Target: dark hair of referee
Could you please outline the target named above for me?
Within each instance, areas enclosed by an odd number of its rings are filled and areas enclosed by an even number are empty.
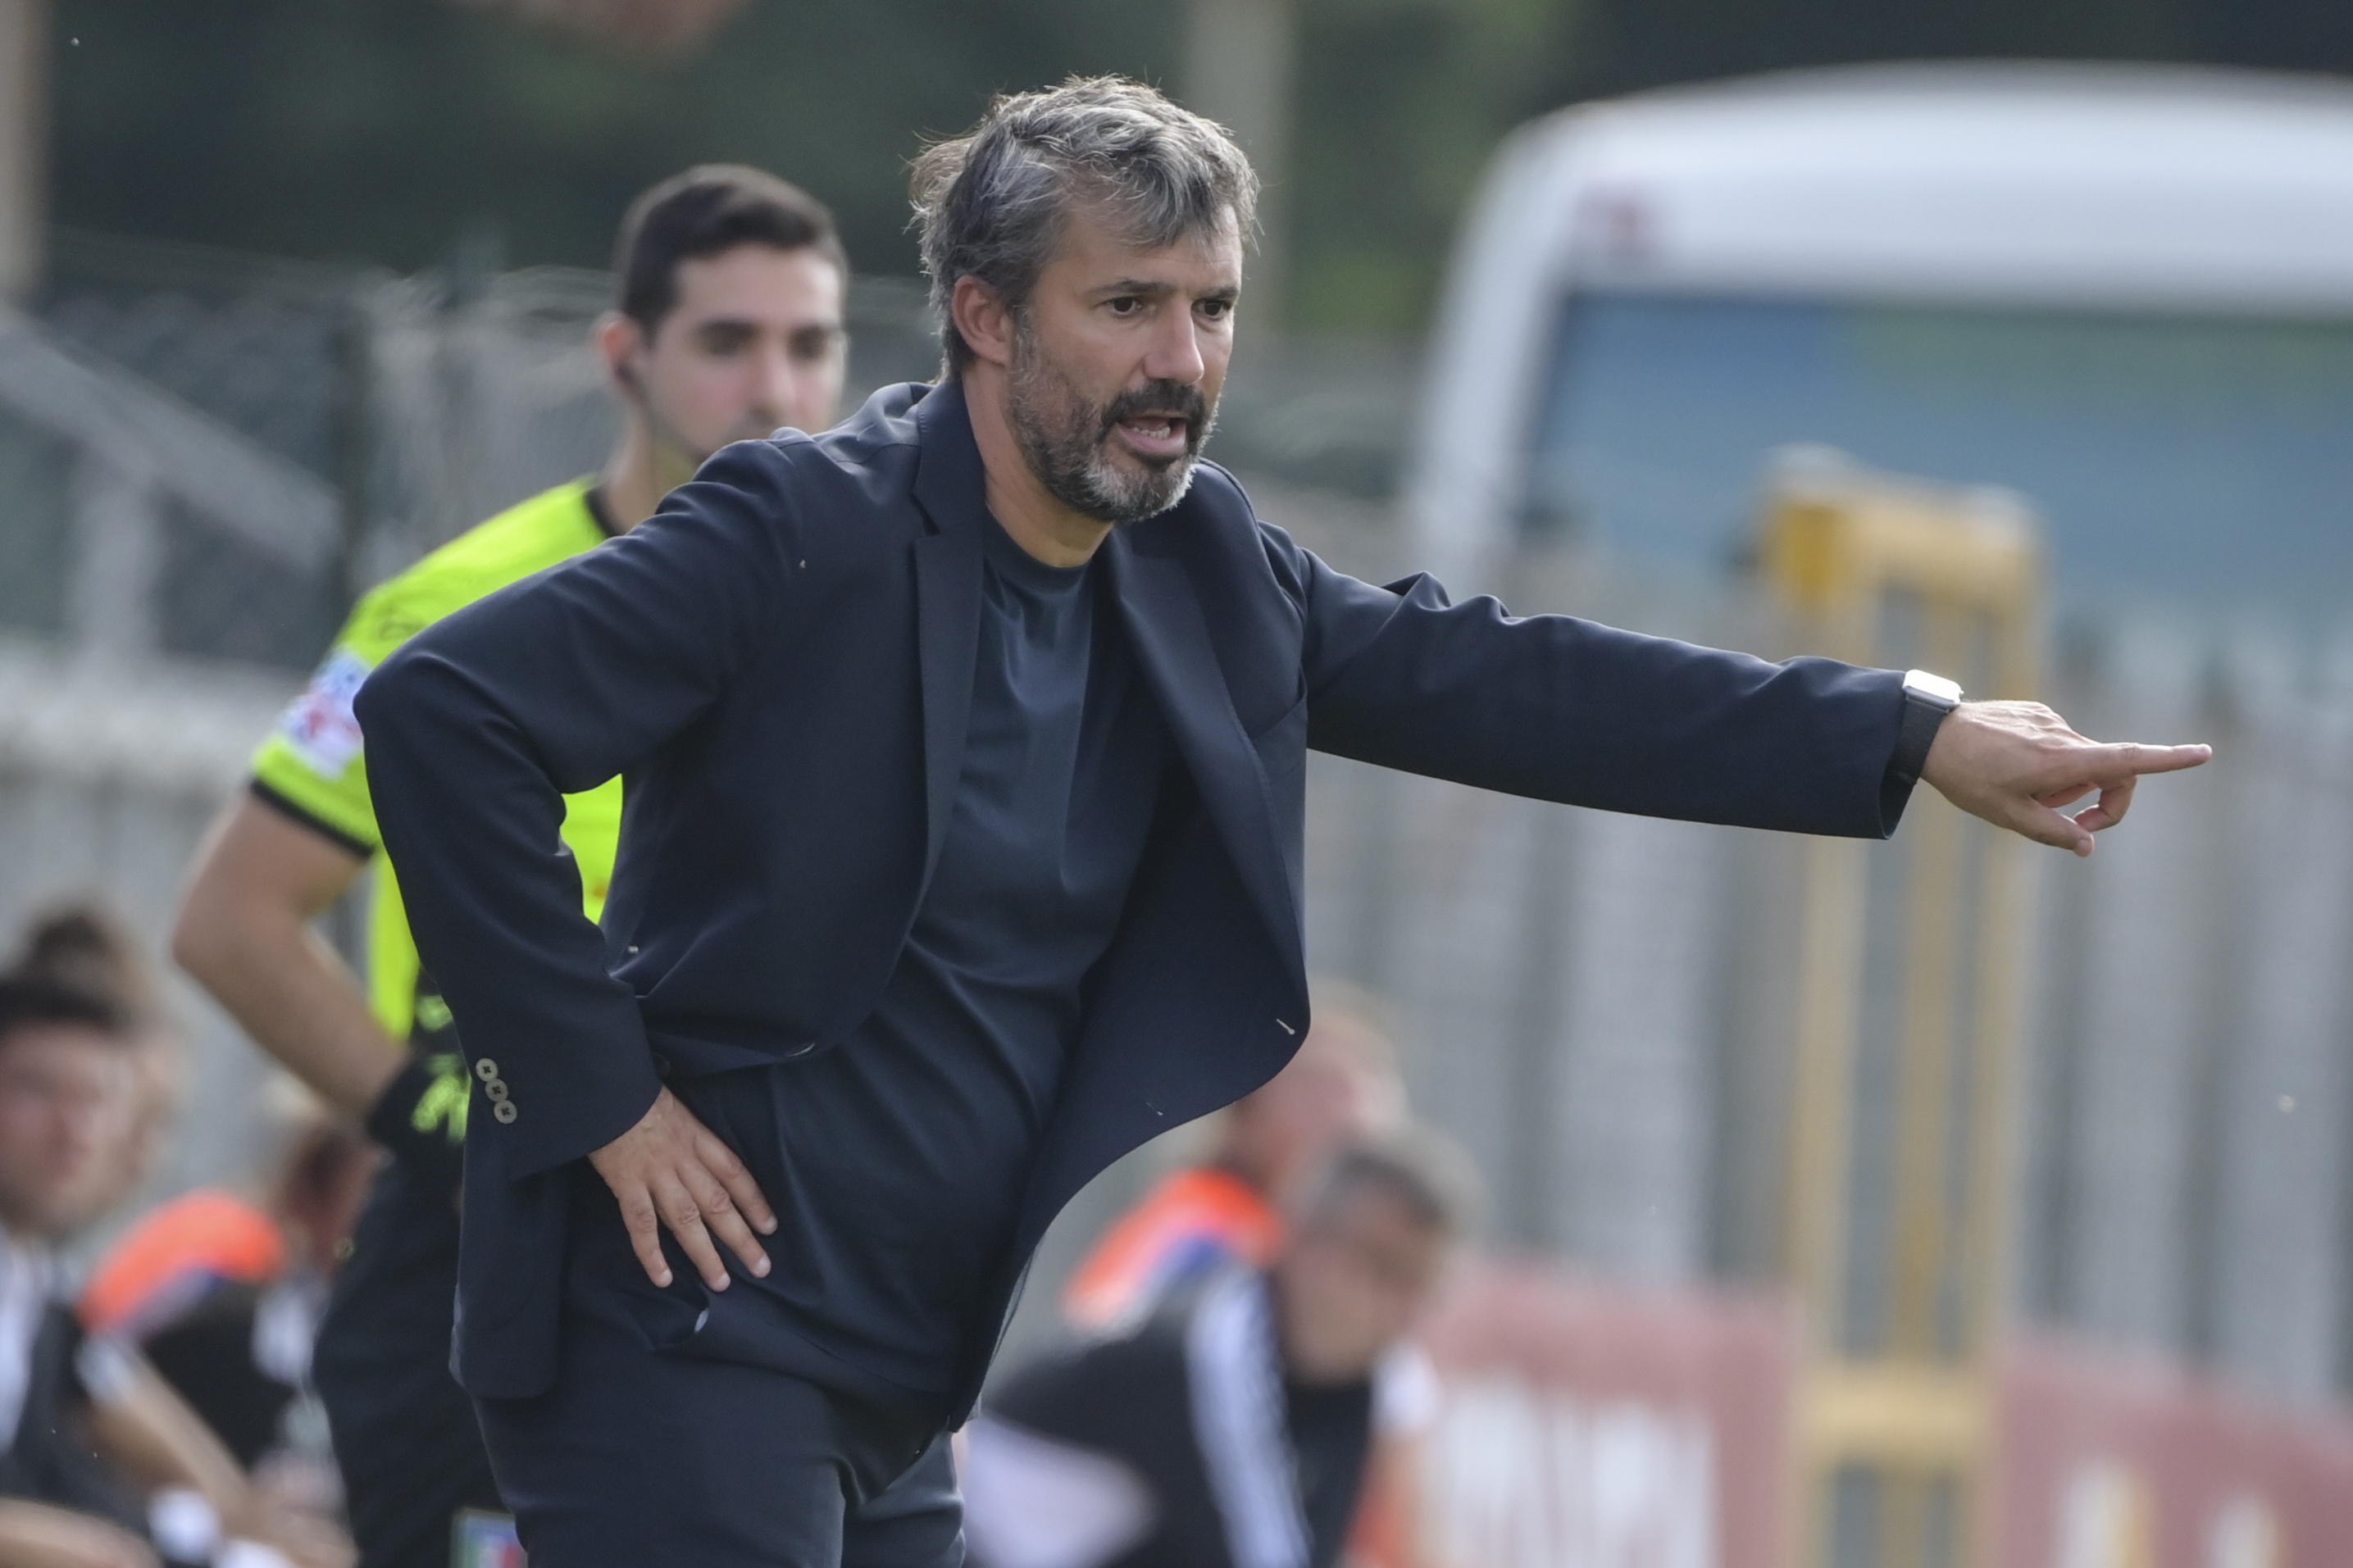
[[[679,300],[680,265],[754,243],[779,251],[810,250],[847,279],[850,267],[830,211],[806,192],[777,176],[746,165],[718,163],[693,166],[645,190],[628,208],[617,234],[613,266],[618,287],[617,308],[650,338]]]

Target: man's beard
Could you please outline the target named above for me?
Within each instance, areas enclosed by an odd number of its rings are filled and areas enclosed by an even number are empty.
[[[1082,515],[1116,525],[1139,521],[1166,511],[1183,499],[1194,477],[1199,451],[1214,424],[1214,408],[1197,386],[1162,379],[1124,392],[1104,404],[1092,403],[1043,349],[1026,321],[1018,328],[1008,378],[1008,417],[1031,471],[1055,500]],[[1170,414],[1185,420],[1186,447],[1176,458],[1155,461],[1129,452],[1138,469],[1119,463],[1110,447],[1121,420],[1146,411]]]

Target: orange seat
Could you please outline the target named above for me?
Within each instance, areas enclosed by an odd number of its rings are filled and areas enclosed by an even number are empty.
[[[138,1223],[101,1258],[82,1296],[79,1311],[87,1329],[95,1333],[137,1331],[175,1304],[181,1292],[200,1288],[206,1279],[260,1286],[275,1279],[286,1266],[286,1247],[278,1226],[267,1213],[227,1192],[199,1188],[162,1205]]]
[[[1166,1283],[1208,1263],[1228,1258],[1259,1268],[1271,1263],[1282,1240],[1280,1214],[1258,1193],[1234,1175],[1214,1167],[1193,1167],[1172,1173],[1111,1228],[1074,1275],[1064,1294],[1064,1313],[1073,1326],[1091,1332],[1106,1329],[1148,1303]]]

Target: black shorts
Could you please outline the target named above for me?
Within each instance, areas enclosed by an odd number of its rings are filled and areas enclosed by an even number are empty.
[[[458,1268],[459,1215],[453,1194],[396,1160],[380,1172],[354,1232],[353,1251],[341,1269],[314,1352],[313,1379],[328,1414],[361,1568],[449,1568],[455,1518],[465,1510],[504,1511],[471,1405],[448,1371]]]

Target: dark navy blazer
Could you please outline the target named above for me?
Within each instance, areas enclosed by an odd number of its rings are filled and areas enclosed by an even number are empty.
[[[423,957],[451,1006],[478,1075],[469,1131],[456,1370],[478,1396],[528,1396],[553,1382],[568,1165],[634,1125],[658,1093],[659,1073],[698,1074],[834,1049],[872,1009],[894,967],[940,847],[959,770],[981,605],[984,476],[960,387],[889,387],[841,429],[731,446],[636,531],[448,616],[387,658],[357,698],[375,808]],[[991,1304],[967,1348],[962,1405],[977,1387],[1027,1258],[1053,1215],[1088,1179],[1146,1139],[1243,1096],[1284,1065],[1309,1022],[1301,923],[1304,752],[1314,749],[1526,796],[1654,816],[1868,838],[1890,832],[1903,799],[1884,788],[1903,706],[1898,675],[1807,658],[1778,665],[1556,616],[1513,619],[1491,598],[1453,605],[1426,576],[1379,588],[1340,575],[1256,516],[1232,477],[1205,463],[1181,505],[1110,537],[1098,555],[1185,767],[1165,798],[1118,931],[1086,984],[1082,1026]],[[582,917],[578,879],[559,837],[560,796],[625,775],[621,851],[601,931]],[[494,1076],[511,1111],[484,1098]]]

